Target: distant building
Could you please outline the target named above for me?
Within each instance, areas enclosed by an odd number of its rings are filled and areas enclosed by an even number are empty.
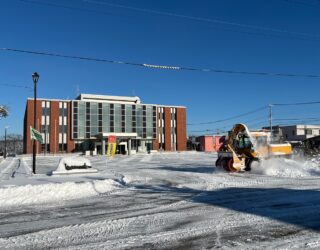
[[[309,138],[303,141],[303,145],[304,153],[307,154],[315,154],[319,155],[320,149],[320,136],[314,136],[316,137]]]
[[[273,135],[281,140],[286,141],[292,142],[299,141],[303,141],[310,138],[320,135],[320,125],[292,125],[290,126],[274,126],[272,127],[273,133]],[[262,129],[266,129],[270,130],[270,127],[265,127]]]
[[[199,151],[200,149],[200,144],[197,139],[198,139],[198,137],[194,135],[190,135],[192,136],[188,136],[187,143],[187,150],[194,150]]]
[[[197,138],[197,142],[198,140],[200,145],[199,147],[200,152],[201,151],[208,152],[217,152],[223,143],[222,136],[218,135],[206,135],[202,136],[200,136]]]
[[[116,135],[118,144],[117,153],[132,154],[139,151],[144,152],[152,150],[177,151],[182,151],[186,150],[186,108],[182,106],[169,106],[153,104],[142,104],[139,97],[129,97],[100,95],[82,94],[74,100],[37,99],[36,129],[41,132],[44,139],[44,143],[37,146],[37,152],[59,153],[60,152],[77,152],[89,150],[95,151],[102,154],[106,152],[107,144],[107,140],[110,135]],[[30,139],[30,126],[33,126],[34,108],[34,102],[33,98],[28,98],[27,101],[24,122],[24,153],[28,154],[32,153],[32,142]]]

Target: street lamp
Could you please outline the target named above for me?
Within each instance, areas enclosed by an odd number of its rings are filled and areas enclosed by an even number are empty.
[[[7,129],[10,127],[6,126],[5,129],[5,139],[4,154],[4,159],[6,159],[7,153]]]
[[[32,77],[34,84],[34,129],[36,129],[36,110],[37,92],[37,88],[36,88],[39,77],[38,73],[36,72],[35,71],[32,75]],[[37,141],[33,140],[33,174],[37,173],[36,172],[36,142]]]

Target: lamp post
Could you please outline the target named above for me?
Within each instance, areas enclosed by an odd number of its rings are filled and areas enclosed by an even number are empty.
[[[32,75],[32,77],[34,84],[34,129],[36,129],[36,110],[37,92],[37,88],[36,88],[39,77],[38,73],[36,72],[35,71]],[[33,140],[33,174],[37,173],[36,172],[36,142],[37,141]]]
[[[6,126],[5,129],[5,140],[4,153],[4,157],[6,160],[7,152],[7,132],[8,126]]]

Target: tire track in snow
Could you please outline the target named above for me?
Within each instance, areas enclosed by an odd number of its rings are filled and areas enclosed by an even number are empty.
[[[9,163],[0,173],[0,180],[6,180],[10,179],[11,176],[12,178],[13,173],[15,170],[15,169],[19,167],[18,163],[19,163],[17,159],[13,158],[14,159],[10,159]]]

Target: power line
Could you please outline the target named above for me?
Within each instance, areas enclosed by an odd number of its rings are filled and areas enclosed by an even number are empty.
[[[319,6],[319,4],[320,2],[316,0],[313,2],[300,1],[294,0],[283,0],[286,2],[295,4],[308,6],[311,7]]]
[[[205,125],[218,123],[231,120],[242,117],[255,113],[259,112],[268,108],[267,106],[262,106],[264,107],[261,107],[257,109],[251,111],[238,115],[223,119],[214,121],[198,123],[188,124],[186,124],[190,126],[197,125]]]
[[[320,120],[319,116],[318,118],[314,117],[316,118],[308,118],[294,119],[296,118],[288,119],[274,119],[274,121],[278,121],[276,126],[282,126],[295,124],[299,123],[304,124],[312,122],[319,122]],[[211,129],[193,130],[189,131],[189,133],[194,133],[211,132],[215,132],[219,131],[219,133],[227,133],[228,131],[229,130],[224,130],[217,128],[209,128]],[[253,128],[259,125],[267,124],[268,122],[268,120],[261,120],[261,121],[254,123],[243,123],[246,124],[249,128]]]
[[[306,121],[319,120],[320,118],[320,117],[314,117],[310,118],[281,118],[273,119],[273,121],[302,121],[300,120]]]
[[[235,74],[248,75],[263,76],[286,77],[293,77],[314,78],[320,78],[320,75],[306,74],[281,73],[267,72],[258,72],[244,71],[230,70],[207,68],[199,68],[179,66],[162,65],[154,64],[139,63],[123,61],[114,60],[89,57],[77,56],[61,54],[48,52],[35,51],[18,49],[10,48],[0,48],[0,50],[21,53],[31,54],[43,56],[57,57],[64,58],[82,60],[100,62],[105,63],[109,63],[127,65],[148,68],[152,69],[171,70],[189,71],[208,72],[216,73]]]
[[[0,84],[0,86],[12,87],[17,88],[34,89],[30,86],[19,85],[13,84]]]
[[[299,123],[293,121],[291,122],[282,122],[276,123],[278,124],[274,126],[290,126],[299,124],[306,125],[307,125],[308,122],[310,125],[311,121],[315,125],[314,121],[315,122],[317,123],[320,122],[320,119],[316,120],[309,121],[303,120],[302,120],[298,122]]]
[[[90,4],[100,4],[112,7],[119,8],[127,9],[135,11],[168,16],[189,19],[189,20],[213,23],[215,24],[233,26],[233,27],[251,29],[251,30],[260,31],[259,33],[250,31],[238,30],[227,29],[219,27],[213,27],[220,29],[230,32],[234,32],[247,34],[262,35],[275,37],[280,38],[286,38],[304,40],[309,40],[320,41],[320,35],[315,35],[308,33],[288,31],[283,29],[278,29],[258,26],[226,21],[217,19],[213,19],[183,15],[174,13],[157,11],[155,10],[139,8],[105,2],[91,1],[87,1],[81,1]],[[114,13],[99,10],[95,10],[69,6],[55,3],[42,2],[34,0],[19,0],[24,3],[26,3],[54,7],[62,8],[75,11],[90,12],[103,14],[108,15],[114,15]],[[278,35],[270,33],[266,33],[266,31],[278,33]],[[291,36],[279,36],[279,34],[286,34]]]
[[[263,110],[267,109],[267,106],[265,106],[255,110],[244,113],[245,114],[238,115],[228,118],[222,120],[218,120],[210,122],[195,123],[191,124],[186,124],[190,126],[199,125],[204,125],[213,124],[226,121],[231,120],[245,116],[256,113]],[[289,103],[285,103],[279,104],[281,103],[273,104],[271,105],[276,106],[290,106],[303,105],[307,105],[320,104],[320,101],[317,101],[313,102],[303,102]],[[273,121],[305,121],[309,120],[311,121],[319,119],[319,118],[315,117],[317,118],[300,118],[302,119],[296,118],[283,118],[273,119]],[[225,127],[221,127],[219,128],[224,128],[228,126],[223,126]],[[258,120],[258,118],[257,118],[254,120],[252,121]],[[249,122],[248,120],[247,123]]]
[[[182,18],[197,21],[213,23],[239,27],[242,28],[247,28],[256,30],[273,32],[280,33],[285,33],[285,34],[301,36],[313,38],[318,39],[320,39],[320,36],[307,33],[299,32],[295,32],[282,29],[273,28],[265,27],[254,25],[246,24],[235,22],[226,21],[218,19],[214,19],[199,17],[185,15],[169,12],[159,11],[150,9],[133,7],[125,5],[111,3],[92,0],[82,0],[83,2],[97,4],[104,5],[112,7],[127,9],[131,10],[136,11],[154,14]]]
[[[230,129],[234,124],[234,122],[226,123],[229,124],[224,126],[218,127],[208,128],[200,130],[200,132],[211,131],[225,131],[226,129]],[[266,116],[261,116],[263,117],[257,117],[254,119],[246,120],[237,122],[237,123],[241,123],[249,125],[249,127],[254,121],[254,124],[258,122],[258,120],[260,124],[262,120],[264,122],[266,118]],[[188,123],[187,125],[189,125]]]
[[[294,103],[281,103],[271,104],[274,106],[294,106],[307,105],[320,104],[320,101],[316,101],[312,102],[308,102]]]
[[[84,8],[74,7],[69,6],[60,4],[53,3],[43,2],[32,0],[18,0],[21,2],[28,4],[42,5],[43,6],[56,7],[71,10],[75,11],[88,12],[103,14],[108,15],[112,15],[112,13],[111,12],[107,12],[99,10],[93,10]]]

